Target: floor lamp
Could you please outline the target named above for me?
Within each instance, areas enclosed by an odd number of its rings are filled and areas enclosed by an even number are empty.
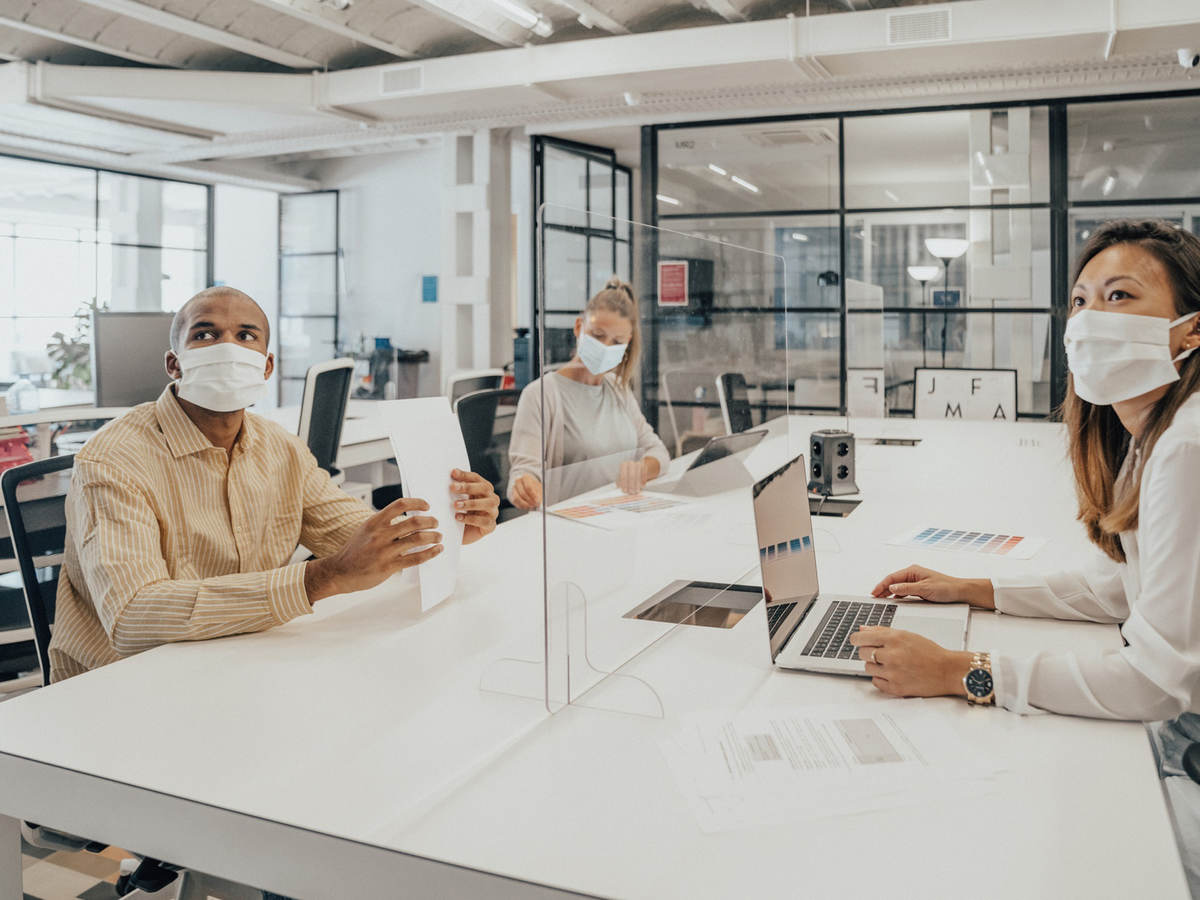
[[[950,238],[926,238],[924,243],[927,250],[934,256],[940,259],[943,265],[944,282],[948,290],[948,267],[951,260],[956,259],[964,255],[969,247],[968,239]],[[946,335],[948,312],[943,312],[942,341],[942,367],[945,369]]]
[[[923,309],[927,309],[929,305],[928,290],[928,284],[943,272],[939,267],[932,265],[916,265],[907,267],[907,274],[922,285]],[[925,344],[924,321],[927,312],[922,312],[923,323],[922,336],[923,365],[927,365]]]

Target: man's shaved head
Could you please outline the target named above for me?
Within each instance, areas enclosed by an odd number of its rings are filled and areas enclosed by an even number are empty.
[[[216,286],[204,289],[188,300],[175,315],[170,329],[170,342],[171,350],[178,354],[185,345],[190,322],[194,320],[198,314],[215,305],[236,307],[240,317],[245,323],[258,325],[263,330],[263,353],[269,345],[269,324],[265,312],[250,296],[239,290],[226,286]]]

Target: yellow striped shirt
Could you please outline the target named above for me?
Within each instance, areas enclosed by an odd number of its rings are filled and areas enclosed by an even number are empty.
[[[50,649],[52,681],[59,681],[166,642],[204,639],[266,629],[312,611],[304,586],[305,563],[286,564],[300,542],[319,557],[336,552],[373,511],[334,486],[302,442],[276,424],[248,412],[231,456],[208,440],[183,411],[169,386],[156,401],[138,406],[101,429],[77,456],[66,502],[67,537],[57,594],[56,619]]]

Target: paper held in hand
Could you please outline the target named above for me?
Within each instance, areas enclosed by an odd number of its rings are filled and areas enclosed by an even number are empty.
[[[455,587],[464,526],[455,519],[454,501],[460,498],[450,493],[451,469],[469,470],[469,462],[458,421],[450,410],[445,397],[398,401],[391,418],[389,435],[406,497],[423,499],[429,503],[429,515],[437,519],[437,529],[443,536],[443,552],[417,568],[422,610],[428,610],[451,595]]]

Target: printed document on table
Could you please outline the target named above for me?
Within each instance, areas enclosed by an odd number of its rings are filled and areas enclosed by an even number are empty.
[[[450,491],[451,469],[469,470],[469,463],[459,424],[444,397],[400,402],[392,414],[390,438],[406,496],[426,500],[430,508],[427,514],[437,518],[437,529],[443,536],[444,552],[418,567],[422,610],[428,610],[450,596],[454,591],[464,528],[455,518],[454,502],[456,498]]]
[[[932,794],[952,790],[960,797],[965,787],[984,787],[1000,768],[978,752],[971,752],[941,718],[924,709],[887,704],[864,706],[827,706],[698,713],[685,718],[681,734],[660,744],[673,775],[703,830],[711,833],[758,825],[783,825],[798,819],[870,811],[928,801]]]

